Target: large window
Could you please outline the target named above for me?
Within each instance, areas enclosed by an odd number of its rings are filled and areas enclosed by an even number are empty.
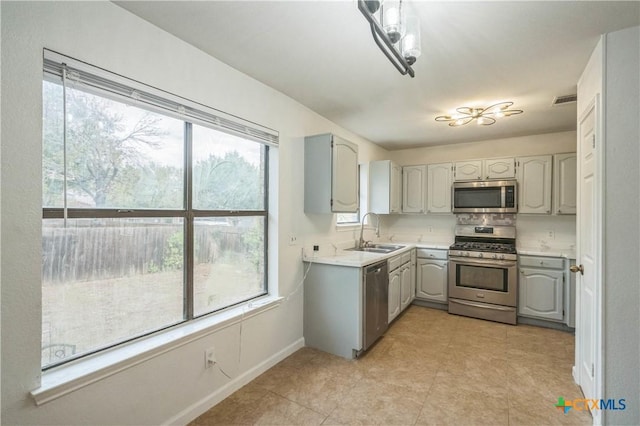
[[[43,182],[42,279],[43,308],[42,367],[47,368],[228,307],[267,294],[266,265],[268,145],[256,141],[242,125],[235,132],[216,125],[218,117],[192,109],[191,114],[171,113],[171,103],[154,93],[149,102],[139,102],[140,85],[131,90],[120,83],[96,78],[85,84],[92,75],[68,71],[65,64],[46,64],[43,86]],[[188,119],[198,114],[206,119]]]

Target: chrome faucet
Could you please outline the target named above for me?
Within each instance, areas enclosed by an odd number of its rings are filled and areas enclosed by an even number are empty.
[[[364,228],[365,220],[368,215],[374,215],[376,218],[376,229],[375,233],[378,238],[380,236],[379,229],[380,220],[379,216],[375,213],[371,212],[367,212],[362,218],[359,241],[358,242],[358,248],[362,249],[363,248],[367,246],[367,244],[363,238],[363,232]]]

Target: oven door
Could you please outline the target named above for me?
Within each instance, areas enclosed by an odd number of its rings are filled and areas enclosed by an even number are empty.
[[[449,297],[499,305],[515,307],[517,294],[517,262],[509,260],[496,260],[449,257]]]

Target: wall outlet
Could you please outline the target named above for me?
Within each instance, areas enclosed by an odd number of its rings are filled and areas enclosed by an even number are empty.
[[[313,245],[313,251],[315,252],[319,251],[319,245]]]
[[[297,244],[297,236],[292,234],[290,234],[289,237],[289,245],[292,246]]]
[[[213,367],[216,363],[215,351],[215,347],[211,347],[205,350],[205,369]]]
[[[547,237],[553,239],[555,238],[555,232],[552,230],[548,230],[547,233]]]

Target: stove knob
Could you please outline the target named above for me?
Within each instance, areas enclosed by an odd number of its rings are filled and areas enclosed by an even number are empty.
[[[499,257],[495,254],[493,254],[492,257],[493,259],[497,259]]]
[[[505,255],[503,253],[501,256],[500,254],[500,259],[503,260],[505,259]]]
[[[483,256],[484,258],[483,253],[479,253],[478,256],[478,258],[483,258]]]
[[[470,253],[469,252],[465,252],[465,256],[468,257],[470,256]]]

